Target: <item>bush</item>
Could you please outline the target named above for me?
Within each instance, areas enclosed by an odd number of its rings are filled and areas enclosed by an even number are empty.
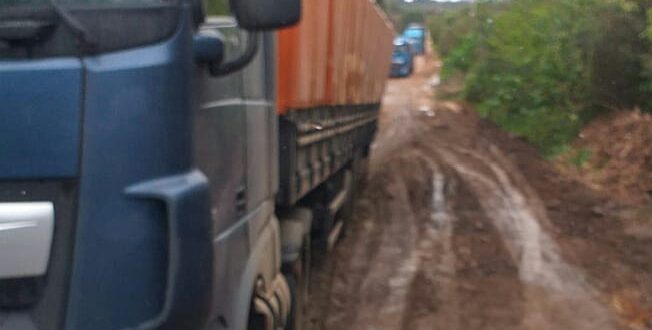
[[[494,121],[504,128],[533,142],[547,155],[554,155],[573,139],[586,121],[600,112],[619,107],[630,107],[644,102],[652,91],[652,78],[652,56],[647,56],[648,41],[652,42],[652,27],[646,30],[646,14],[645,3],[620,0],[515,0],[510,2],[485,2],[469,8],[431,18],[430,26],[433,39],[444,59],[443,79],[457,72],[465,74],[464,97],[476,105],[480,114]]]
[[[450,77],[455,73],[459,72],[464,73],[470,69],[475,57],[474,55],[478,44],[478,35],[472,32],[468,33],[457,40],[458,46],[452,49],[451,49],[444,59],[443,67],[441,75],[444,80]]]

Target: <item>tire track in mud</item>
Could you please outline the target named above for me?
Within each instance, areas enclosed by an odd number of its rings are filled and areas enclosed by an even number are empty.
[[[552,328],[585,330],[594,329],[617,329],[618,326],[610,310],[601,303],[599,293],[585,281],[582,272],[568,264],[562,258],[554,241],[545,231],[541,223],[548,222],[543,209],[533,210],[531,205],[541,205],[540,201],[532,203],[521,191],[525,188],[517,188],[503,168],[494,160],[475,151],[450,149],[439,147],[436,151],[448,165],[453,168],[473,191],[485,212],[499,232],[512,257],[518,265],[520,281],[525,285],[525,306],[524,317],[521,325],[523,329],[541,329]],[[492,146],[493,153],[502,156],[496,148]],[[482,167],[488,168],[489,173],[483,173]]]
[[[400,329],[400,323],[405,312],[405,302],[418,267],[419,258],[417,217],[411,201],[408,184],[399,177],[384,175],[368,188],[364,205],[366,216],[359,226],[354,227],[341,244],[339,251],[348,251],[352,253],[333,264],[336,271],[331,287],[331,300],[336,302],[331,307],[328,318],[323,325],[323,329]],[[400,158],[397,162],[406,163]]]
[[[500,235],[490,224],[478,202],[455,171],[438,157],[427,151],[420,148],[415,154],[414,161],[423,161],[428,164],[432,181],[431,202],[422,209],[429,214],[422,217],[422,259],[406,309],[402,327],[395,329],[516,329],[522,317],[522,289],[519,283],[516,268],[501,241]]]
[[[545,208],[532,188],[496,146],[489,144],[483,148],[466,149],[459,146],[448,146],[435,142],[425,153],[437,157],[443,165],[452,168],[471,191],[494,226],[498,231],[507,250],[518,267],[519,277],[525,288],[524,292],[525,308],[520,327],[524,329],[539,329],[552,327],[583,330],[588,329],[613,329],[620,328],[611,310],[600,301],[600,293],[585,280],[582,272],[564,261],[554,240],[547,234],[546,229],[550,227]],[[438,141],[438,136],[430,136],[431,141]],[[432,89],[423,93],[432,96]],[[422,120],[418,125],[424,126]],[[408,123],[416,124],[414,120]]]
[[[372,307],[359,309],[353,322],[350,324],[351,328],[361,328],[378,329],[383,328],[394,329],[398,328],[398,323],[403,313],[402,303],[406,298],[407,288],[413,279],[418,259],[416,253],[415,240],[417,233],[413,224],[415,220],[409,202],[405,197],[407,189],[404,183],[398,180],[392,180],[389,184],[391,195],[394,196],[392,201],[393,207],[380,215],[390,220],[385,226],[381,234],[380,246],[376,252],[369,260],[371,267],[366,277],[360,284],[360,292],[362,306]],[[402,222],[393,220],[402,217]],[[387,262],[392,261],[391,268]]]
[[[445,324],[451,328],[458,328],[459,322],[456,277],[456,256],[453,250],[452,242],[454,225],[456,218],[448,202],[449,197],[455,193],[455,181],[446,177],[438,165],[431,159],[414,152],[414,161],[423,161],[428,172],[426,176],[430,178],[430,191],[425,191],[424,196],[430,196],[429,200],[425,199],[421,205],[416,205],[415,209],[419,210],[421,220],[418,224],[420,236],[416,253],[419,259],[410,284],[409,298],[404,301],[404,312],[402,316],[401,329],[432,329],[434,324]],[[419,202],[420,198],[416,196],[413,200]],[[426,185],[429,180],[424,180]]]
[[[372,153],[369,179],[346,235],[333,254],[317,267],[313,286],[308,329],[366,329],[389,330],[397,329],[494,330],[525,329],[603,330],[622,329],[612,312],[601,300],[600,293],[585,280],[582,271],[565,261],[559,247],[549,233],[551,226],[544,205],[519,171],[498,148],[487,141],[477,141],[467,132],[451,129],[436,123],[443,114],[432,102],[432,90],[422,88],[429,78],[427,72],[410,80],[393,81],[388,89],[378,135]]]
[[[515,269],[496,231],[486,228],[469,241],[469,233],[458,228],[458,214],[468,223],[471,219],[483,221],[483,227],[490,222],[478,218],[484,216],[473,195],[467,192],[460,196],[457,190],[466,191],[450,168],[442,168],[434,158],[417,151],[406,153],[387,161],[373,173],[362,204],[364,218],[341,243],[338,251],[348,251],[344,254],[338,253],[332,265],[334,272],[330,288],[330,303],[324,317],[326,321],[312,327],[318,329],[479,329],[479,324],[488,324],[493,329],[508,329],[520,319],[520,286],[508,285],[518,281]],[[467,203],[476,203],[470,215],[464,204],[455,205],[460,197]],[[502,305],[488,310],[485,305],[502,301]],[[458,260],[457,251],[463,251],[462,260]],[[473,225],[467,231],[478,232]],[[492,247],[488,255],[484,252],[488,246]],[[490,299],[478,299],[478,294]]]

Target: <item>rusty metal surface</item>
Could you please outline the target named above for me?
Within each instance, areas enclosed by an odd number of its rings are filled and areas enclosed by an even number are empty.
[[[284,114],[290,109],[299,109],[319,106],[353,104],[367,104],[378,103],[383,93],[390,62],[394,31],[388,20],[374,2],[369,0],[329,0],[317,1],[303,0],[303,21],[294,27],[280,31],[278,35],[278,48],[277,103],[280,114]]]

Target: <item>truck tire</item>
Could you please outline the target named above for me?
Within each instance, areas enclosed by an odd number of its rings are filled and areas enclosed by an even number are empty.
[[[302,286],[300,277],[293,274],[289,274],[285,277],[287,282],[293,299],[285,330],[298,330],[302,329],[303,315],[304,309],[303,302],[301,298],[302,294]]]
[[[291,306],[286,325],[284,330],[299,330],[303,329],[303,324],[305,308],[307,301],[309,282],[309,274],[310,260],[309,256],[310,250],[309,235],[306,235],[303,246],[301,257],[291,264],[284,267],[284,276],[289,287],[292,299]]]
[[[249,312],[249,318],[247,328],[247,330],[270,330],[275,328],[272,314],[273,314],[271,307],[267,305],[265,301],[253,296]]]

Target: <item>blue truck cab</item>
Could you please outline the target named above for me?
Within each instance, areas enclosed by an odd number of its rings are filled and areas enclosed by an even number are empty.
[[[426,33],[425,27],[421,25],[417,24],[409,24],[405,29],[402,35],[413,47],[417,55],[422,55],[425,53]]]
[[[273,200],[278,187],[277,167],[277,125],[274,106],[274,35],[265,31],[295,23],[301,14],[298,0],[233,0],[230,5],[236,19],[207,19],[200,0],[12,0],[0,2],[0,330],[244,329],[258,318],[272,317],[280,325],[289,315],[289,288],[279,271],[282,257]]]
[[[392,61],[391,68],[390,77],[406,77],[412,74],[414,65],[414,52],[409,43],[408,44],[408,40],[402,37],[398,37],[394,39],[394,50],[392,54]]]

